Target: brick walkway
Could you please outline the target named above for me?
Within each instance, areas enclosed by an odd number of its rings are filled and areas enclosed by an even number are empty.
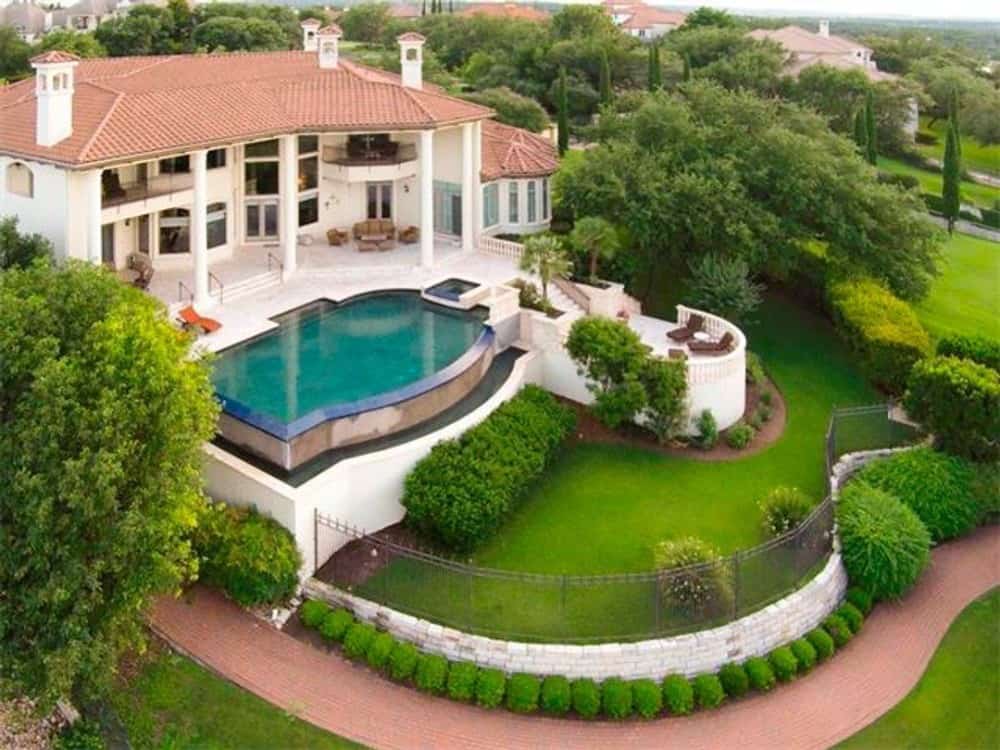
[[[932,565],[917,588],[900,604],[879,606],[860,634],[841,654],[811,675],[765,696],[756,696],[712,712],[689,717],[620,724],[516,716],[504,711],[487,711],[422,694],[395,684],[333,654],[323,653],[253,619],[213,592],[197,588],[191,601],[168,599],[157,603],[152,618],[155,631],[217,673],[269,701],[329,731],[378,748],[637,748],[677,746],[688,748],[826,748],[858,731],[900,701],[917,681],[951,622],[969,602],[1000,583],[1000,527],[992,527],[934,551]]]

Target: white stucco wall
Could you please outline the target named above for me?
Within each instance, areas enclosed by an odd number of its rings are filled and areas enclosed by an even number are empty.
[[[73,244],[69,235],[69,212],[71,185],[65,170],[43,163],[0,156],[0,216],[16,216],[19,221],[19,231],[40,234],[52,241],[57,258],[66,258]],[[34,189],[33,197],[25,197],[7,191],[7,166],[18,162],[32,171]]]

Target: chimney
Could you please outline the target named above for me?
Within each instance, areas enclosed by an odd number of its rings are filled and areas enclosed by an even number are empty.
[[[819,20],[819,29],[818,33],[821,37],[828,38],[830,35],[829,20]]]
[[[342,36],[342,32],[339,26],[335,24],[331,24],[318,30],[316,34],[319,62],[319,67],[323,69],[337,69],[339,60],[339,40]]]
[[[321,25],[319,21],[315,19],[305,19],[300,25],[303,35],[302,41],[304,50],[308,52],[316,52],[318,47],[317,33]]]
[[[417,89],[422,89],[422,48],[425,42],[425,37],[415,32],[406,32],[398,37],[397,41],[400,47],[400,57],[402,80],[402,84],[406,87]]]
[[[73,131],[74,68],[79,64],[79,57],[56,49],[32,58],[30,62],[36,73],[36,144],[47,147],[55,145],[71,135]]]

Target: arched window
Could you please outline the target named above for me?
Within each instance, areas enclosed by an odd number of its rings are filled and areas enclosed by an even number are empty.
[[[18,195],[23,197],[32,198],[34,191],[34,184],[33,173],[25,164],[18,162],[11,162],[6,169],[6,191],[11,194]]]

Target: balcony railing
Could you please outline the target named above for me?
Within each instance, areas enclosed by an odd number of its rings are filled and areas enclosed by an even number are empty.
[[[163,174],[132,182],[122,183],[114,178],[105,177],[102,181],[102,209],[160,196],[183,190],[191,189],[193,185],[193,176],[189,173]]]
[[[366,166],[393,165],[412,161],[417,158],[416,149],[413,144],[404,144],[392,142],[368,147],[340,146],[325,146],[321,155],[325,163],[334,164],[342,166]]]

